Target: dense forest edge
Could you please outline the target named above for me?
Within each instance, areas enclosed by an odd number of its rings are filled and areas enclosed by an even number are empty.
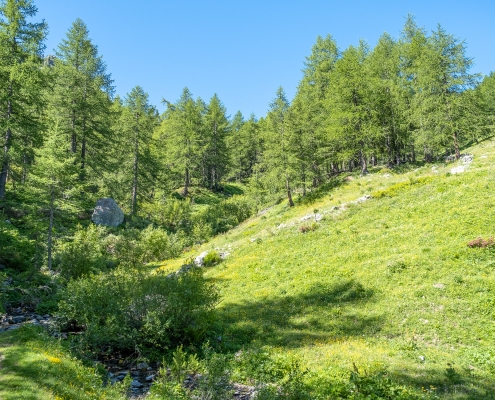
[[[46,52],[47,22],[36,20],[37,9],[32,0],[4,0],[0,5],[0,392],[0,398],[106,399],[144,398],[191,399],[490,399],[495,389],[495,353],[493,349],[493,293],[495,286],[491,193],[494,161],[495,75],[476,74],[465,43],[439,26],[430,33],[408,15],[397,39],[384,33],[373,47],[363,41],[342,51],[332,36],[318,37],[305,60],[295,97],[289,102],[283,88],[277,90],[265,116],[230,115],[217,93],[206,102],[185,88],[177,101],[163,100],[164,113],[151,104],[144,88],[137,86],[120,98],[106,64],[82,19],[75,20],[53,55]],[[98,200],[113,198],[125,217],[115,227],[93,222]]]

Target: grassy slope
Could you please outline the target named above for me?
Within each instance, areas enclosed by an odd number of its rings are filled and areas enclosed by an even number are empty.
[[[102,387],[101,374],[94,368],[85,366],[79,361],[72,357],[55,339],[47,337],[42,328],[35,328],[25,327],[18,330],[0,334],[0,400],[17,400],[21,399],[30,400],[66,399],[77,400],[104,399],[122,400],[126,398],[119,386],[109,387]]]
[[[379,172],[352,180],[328,193],[313,204],[290,209],[283,205],[276,206],[207,244],[200,251],[211,248],[231,249],[231,254],[225,262],[207,271],[207,276],[216,281],[221,289],[223,301],[219,306],[219,327],[223,332],[223,343],[231,350],[269,345],[281,352],[297,354],[314,374],[315,382],[347,376],[353,363],[369,371],[386,367],[394,378],[405,384],[419,387],[436,387],[439,394],[448,398],[492,398],[495,388],[494,308],[495,274],[495,253],[482,249],[469,249],[466,243],[479,236],[489,237],[494,234],[495,205],[492,193],[495,182],[495,142],[485,142],[468,151],[476,156],[468,171],[458,175],[446,174],[455,165],[439,166],[437,173],[429,165],[403,174]],[[391,195],[350,206],[346,211],[334,211],[334,207],[401,182],[411,182],[423,176],[432,176],[426,183],[407,185]],[[326,214],[315,231],[301,234],[298,227],[312,222],[300,222],[300,218],[316,209]],[[175,269],[183,260],[166,262],[164,268]]]

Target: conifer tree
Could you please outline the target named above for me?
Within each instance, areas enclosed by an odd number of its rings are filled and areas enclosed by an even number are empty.
[[[42,147],[36,151],[36,160],[30,182],[32,187],[36,192],[38,196],[38,201],[44,203],[48,206],[49,214],[49,218],[47,234],[47,265],[49,270],[52,270],[52,261],[53,235],[55,211],[58,209],[63,208],[67,200],[77,187],[77,168],[74,162],[76,157],[70,152],[63,132],[59,127],[58,123],[56,122],[49,128],[47,136]]]
[[[292,195],[292,180],[296,174],[295,169],[296,160],[294,154],[293,141],[291,137],[291,133],[288,129],[288,116],[290,105],[287,99],[283,87],[278,88],[275,99],[270,104],[270,108],[267,117],[266,131],[265,133],[266,147],[263,158],[264,167],[266,168],[267,176],[271,183],[278,186],[281,182],[285,187],[289,206],[294,207]]]
[[[55,82],[53,94],[50,100],[51,115],[61,120],[61,127],[67,135],[70,141],[70,149],[72,153],[77,154],[80,165],[82,178],[86,172],[87,167],[96,170],[105,165],[106,152],[111,134],[111,120],[110,116],[111,100],[114,91],[111,76],[106,70],[106,64],[98,53],[98,49],[89,38],[89,31],[82,20],[77,19],[68,31],[66,37],[58,46],[53,73]]]
[[[37,23],[31,23],[27,20],[36,15],[37,9],[31,0],[5,0],[0,5],[0,126],[2,153],[0,157],[0,200],[5,199],[7,178],[12,168],[25,154],[42,143],[43,126],[40,119],[44,105],[42,93],[46,82],[43,70],[41,69],[43,52],[45,48],[44,42],[47,32],[47,26],[44,21]]]
[[[166,148],[167,165],[179,176],[183,186],[183,195],[188,196],[192,176],[197,175],[201,164],[202,147],[203,115],[205,110],[204,103],[199,99],[194,102],[191,92],[185,87],[180,98],[175,104],[168,103],[168,108],[166,112],[160,128],[161,136]]]
[[[216,93],[211,99],[204,117],[203,144],[204,142],[203,156],[205,160],[207,174],[206,175],[206,182],[210,189],[218,189],[219,182],[221,181],[227,170],[229,161],[226,142],[229,131],[229,123],[227,119],[225,108]]]
[[[143,197],[151,192],[154,183],[154,179],[156,172],[155,164],[151,154],[151,142],[153,137],[153,133],[158,123],[158,115],[155,107],[149,104],[148,94],[140,87],[136,86],[127,95],[123,103],[120,117],[117,123],[117,133],[120,137],[121,165],[125,179],[126,186],[130,196],[130,211],[133,216],[138,210],[138,196]]]

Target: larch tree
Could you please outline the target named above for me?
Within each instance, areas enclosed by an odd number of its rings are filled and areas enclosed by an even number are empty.
[[[167,103],[168,107],[160,127],[160,135],[167,150],[166,152],[167,164],[170,169],[176,173],[183,185],[183,195],[188,196],[193,174],[197,176],[201,162],[202,139],[203,125],[204,105],[200,99],[195,102],[188,88],[184,88],[181,97],[175,104]]]
[[[32,187],[38,195],[38,200],[47,205],[49,210],[47,236],[47,266],[51,272],[53,259],[52,255],[53,243],[53,235],[55,215],[56,210],[63,208],[73,192],[77,190],[77,167],[75,163],[75,156],[68,147],[64,132],[59,128],[59,124],[56,122],[49,128],[42,147],[36,150],[36,159],[32,173],[29,181]]]
[[[0,5],[0,121],[1,143],[3,150],[0,156],[0,201],[6,198],[6,186],[9,173],[14,165],[24,162],[23,157],[34,148],[42,144],[43,127],[41,117],[44,106],[43,88],[46,82],[46,77],[42,67],[42,58],[45,47],[44,42],[47,32],[47,26],[44,21],[37,23],[31,23],[27,21],[36,15],[37,9],[31,0],[5,0]]]
[[[291,136],[291,132],[288,128],[288,116],[290,104],[282,87],[278,88],[275,99],[270,104],[270,108],[267,115],[265,136],[266,146],[263,157],[264,168],[266,169],[266,176],[272,184],[279,185],[282,183],[285,187],[289,206],[293,208],[294,204],[292,194],[292,181],[296,174],[296,161],[292,145],[293,141]]]
[[[61,126],[70,141],[70,149],[72,153],[77,154],[81,170],[82,179],[88,168],[95,170],[105,165],[106,152],[111,134],[111,120],[110,116],[111,100],[114,91],[111,76],[106,70],[106,65],[98,51],[97,46],[93,44],[89,38],[89,31],[82,20],[77,19],[68,31],[66,38],[59,44],[56,54],[53,71],[55,83],[53,93],[50,99],[50,110],[53,117],[62,121]]]
[[[219,183],[222,179],[227,171],[229,161],[227,145],[227,139],[229,132],[229,122],[226,115],[226,110],[216,93],[211,99],[207,107],[206,113],[204,117],[204,126],[202,138],[204,145],[204,155],[207,173],[205,177],[207,186],[211,189],[218,189]]]
[[[154,160],[151,155],[151,144],[154,130],[158,124],[158,114],[155,108],[150,104],[148,95],[141,87],[137,86],[131,90],[124,99],[121,114],[117,126],[117,134],[121,137],[120,142],[122,167],[125,171],[126,181],[130,196],[130,210],[132,216],[138,212],[138,196],[143,197],[151,191],[154,182],[155,168]]]

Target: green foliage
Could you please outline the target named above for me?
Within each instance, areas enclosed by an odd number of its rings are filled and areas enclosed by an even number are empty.
[[[219,254],[215,251],[211,251],[205,256],[204,261],[204,266],[209,267],[213,266],[221,262],[222,259]]]
[[[11,224],[7,223],[4,221],[0,221],[0,247],[2,250],[0,253],[0,264],[17,271],[23,271],[33,266],[33,258],[35,254],[35,248],[36,244],[34,240],[29,240],[26,236],[22,235],[20,231]]]
[[[165,230],[158,228],[153,228],[151,225],[140,233],[140,241],[139,246],[142,248],[140,260],[145,263],[152,261],[160,261],[171,258],[175,258],[182,252],[183,244],[177,235],[173,234],[168,234]]]
[[[203,210],[194,217],[194,224],[197,225],[208,224],[211,228],[213,234],[223,233],[236,226],[247,219],[255,212],[255,208],[253,202],[242,196],[235,196],[217,204],[209,206]]]
[[[102,240],[103,232],[103,228],[97,228],[94,224],[85,229],[79,226],[71,241],[58,243],[55,250],[56,258],[56,266],[60,271],[60,276],[67,280],[72,278],[76,278],[103,270],[106,266],[106,259]]]
[[[212,310],[218,300],[218,295],[214,286],[203,278],[201,269],[192,266],[187,272],[178,275],[166,276],[161,273],[149,276],[137,271],[118,269],[105,274],[101,273],[76,280],[70,281],[61,294],[62,300],[59,304],[59,315],[63,324],[73,321],[86,328],[81,340],[82,345],[91,348],[99,348],[103,346],[124,349],[133,349],[137,346],[144,351],[148,349],[169,349],[181,344],[195,343],[203,337],[212,320]]]
[[[412,177],[407,181],[397,183],[385,189],[373,192],[371,195],[373,198],[378,199],[385,197],[393,197],[398,195],[405,189],[411,186],[416,185],[421,186],[429,183],[434,179],[430,175],[425,177],[421,177],[417,178]]]

